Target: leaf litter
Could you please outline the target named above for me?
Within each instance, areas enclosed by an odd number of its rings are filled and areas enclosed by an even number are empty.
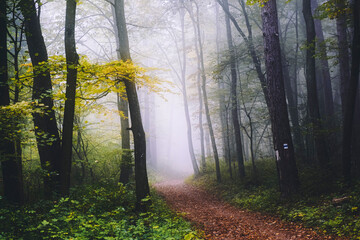
[[[278,218],[259,213],[249,211],[237,208],[223,201],[216,196],[199,188],[186,184],[181,180],[173,180],[155,184],[155,188],[173,210],[183,215],[185,219],[193,223],[197,229],[204,231],[206,239],[217,240],[233,240],[256,240],[325,240],[332,239],[336,240],[347,239],[342,237],[323,235],[310,228],[306,228],[297,223],[283,221]]]

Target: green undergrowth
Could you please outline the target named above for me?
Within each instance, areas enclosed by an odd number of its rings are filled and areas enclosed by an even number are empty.
[[[22,207],[16,207],[8,206],[0,199],[0,239],[108,239],[124,239],[128,240],[135,239],[199,239],[197,232],[193,230],[191,225],[179,216],[169,210],[163,200],[154,193],[151,198],[152,204],[147,213],[137,213],[134,206],[135,198],[133,190],[120,184],[116,186],[83,186],[72,189],[70,197],[66,198],[62,198],[57,201],[43,201],[30,205]]]
[[[339,180],[330,181],[321,177],[318,169],[304,168],[300,168],[299,173],[302,186],[299,194],[285,200],[280,198],[280,193],[278,189],[278,185],[276,169],[274,162],[269,160],[265,160],[257,162],[257,167],[258,173],[256,179],[252,174],[248,174],[244,180],[240,181],[237,175],[230,179],[226,166],[222,166],[222,183],[217,183],[213,169],[208,167],[207,172],[196,178],[189,179],[190,183],[198,186],[212,192],[215,192],[227,201],[241,208],[277,216],[288,221],[298,222],[308,227],[314,228],[323,233],[341,236],[347,236],[353,239],[360,239],[360,183],[356,184],[353,188],[344,188]],[[246,165],[247,174],[251,172],[251,165]],[[335,203],[334,199],[342,199],[339,203]]]

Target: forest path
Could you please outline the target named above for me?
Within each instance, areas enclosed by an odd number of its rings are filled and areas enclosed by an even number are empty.
[[[303,227],[297,224],[284,222],[276,218],[236,208],[205,191],[190,185],[186,184],[181,180],[174,180],[155,184],[155,187],[159,194],[164,197],[171,208],[177,212],[185,213],[184,218],[193,223],[199,229],[204,231],[207,239],[248,239],[246,240],[254,239],[263,240],[270,239],[274,240],[311,239],[317,240],[334,239],[345,239],[335,237],[319,235],[315,231]]]

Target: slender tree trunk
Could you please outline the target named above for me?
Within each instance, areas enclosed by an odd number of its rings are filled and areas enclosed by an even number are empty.
[[[267,72],[267,77],[266,81],[270,103],[270,113],[273,136],[273,140],[276,156],[280,188],[283,198],[289,196],[298,190],[299,186],[298,174],[295,159],[291,135],[287,109],[285,95],[283,74],[282,71],[281,54],[279,38],[278,23],[276,0],[270,0],[263,4],[261,16],[263,23],[264,48],[265,58],[265,64]]]
[[[33,114],[35,129],[35,134],[42,168],[48,173],[44,177],[44,192],[46,197],[48,198],[52,197],[52,193],[60,193],[60,180],[61,158],[61,154],[60,139],[54,110],[53,109],[52,86],[49,68],[47,68],[48,56],[44,40],[42,35],[40,23],[37,14],[34,1],[32,0],[21,0],[20,5],[21,11],[24,17],[27,43],[29,52],[33,67],[34,76],[33,89],[33,93],[32,97],[34,101],[38,103],[38,107],[46,114],[38,113]]]
[[[293,95],[297,95],[292,88],[291,83],[291,79],[288,66],[287,66],[286,62],[286,58],[284,54],[282,53],[282,66],[284,77],[284,84],[288,105],[288,109],[292,124],[293,128],[294,142],[295,151],[298,155],[301,158],[305,158],[305,148],[303,136],[302,136],[300,128],[299,115],[297,103]],[[297,76],[293,76],[294,79]]]
[[[231,88],[230,90],[231,98],[231,108],[232,122],[234,130],[236,147],[237,158],[239,174],[240,178],[243,178],[245,175],[244,160],[242,146],[240,127],[238,115],[237,92],[237,79],[236,66],[234,49],[232,39],[231,29],[229,15],[225,15],[225,19],[227,35],[227,40],[230,53]],[[225,11],[228,12],[229,8],[228,1],[224,0],[223,2]]]
[[[125,78],[123,80],[125,84],[129,105],[131,121],[131,129],[133,133],[135,149],[135,182],[136,188],[137,208],[142,211],[145,211],[147,207],[146,203],[150,201],[144,202],[141,201],[149,195],[150,195],[150,192],[147,174],[146,159],[146,143],[145,134],[142,123],[140,108],[134,80],[135,79],[129,80]],[[119,42],[119,49],[121,60],[126,61],[131,61],[128,36],[127,32],[125,16],[124,5],[124,0],[115,0],[116,23],[118,32]]]
[[[204,139],[205,141],[203,122],[203,98],[201,88],[201,67],[200,62],[198,59],[197,64],[198,71],[197,74],[197,87],[199,103],[199,123],[200,139],[201,159],[202,172],[206,170],[205,146]],[[197,38],[195,38],[195,44],[196,52],[199,59],[199,51],[197,44]],[[196,27],[194,22],[194,31],[196,37]]]
[[[118,111],[123,114],[119,114],[120,119],[121,135],[121,145],[122,149],[120,169],[120,175],[119,182],[126,184],[129,182],[130,177],[132,173],[132,153],[130,147],[130,143],[129,120],[129,107],[127,98],[126,93],[123,93],[124,97],[117,93],[117,103]],[[116,23],[113,27],[115,33],[115,37],[117,49],[117,56],[118,60],[121,60],[120,51],[120,43],[117,25]],[[115,23],[116,21],[116,14],[114,5],[112,5],[112,14]]]
[[[342,112],[344,118],[345,111],[346,95],[349,91],[347,86],[350,78],[350,74],[349,43],[347,39],[348,34],[347,33],[347,17],[344,11],[345,7],[345,1],[341,0],[336,1],[336,5],[340,12],[339,16],[336,18],[337,38],[338,44],[339,58],[340,82],[340,94],[342,105]]]
[[[211,143],[210,134],[208,128],[205,128],[205,154],[206,158],[212,158],[211,147]]]
[[[120,115],[121,135],[121,145],[122,149],[120,169],[120,177],[119,181],[124,184],[127,184],[129,181],[132,169],[132,154],[130,148],[130,143],[129,122],[128,101],[125,99],[121,97],[119,93],[117,93],[117,101],[118,111],[122,111],[122,115]]]
[[[21,156],[16,155],[15,143],[8,139],[8,135],[5,129],[0,129],[0,157],[2,172],[3,180],[4,198],[13,203],[22,204],[24,200],[23,182],[22,171],[22,167]],[[7,44],[7,28],[6,5],[6,1],[1,1],[0,4],[0,107],[6,106],[10,104],[9,87],[8,83]]]
[[[10,53],[13,57],[15,74],[14,78],[15,78],[14,100],[12,101],[15,103],[19,102],[20,92],[21,91],[20,84],[19,62],[19,54],[22,49],[22,45],[24,32],[24,24],[22,23],[19,25],[16,18],[13,15],[12,23],[15,28],[15,37],[11,37],[12,42],[13,40],[14,54]],[[19,138],[15,139],[15,146],[16,156],[21,162],[22,154],[22,149],[21,140],[22,139]],[[12,10],[13,12],[17,12],[19,10],[14,6]]]
[[[198,44],[198,50],[197,54],[199,63],[200,61],[201,79],[201,87],[205,110],[205,114],[207,121],[208,128],[214,156],[216,171],[217,182],[221,182],[221,177],[219,159],[216,143],[210,114],[207,94],[206,85],[206,78],[204,60],[202,43],[199,19],[199,10],[198,6],[195,1],[196,9],[196,18],[195,20],[194,15],[190,11],[190,16],[192,19],[193,23],[197,23],[195,24],[197,25],[193,27],[195,28],[197,33],[195,34]]]
[[[192,132],[191,125],[190,116],[187,98],[186,81],[186,48],[185,27],[185,10],[181,7],[179,11],[180,15],[181,26],[182,40],[182,52],[183,50],[182,59],[181,80],[182,87],[182,91],[184,106],[185,115],[187,126],[187,131],[188,143],[189,151],[193,168],[195,176],[199,175],[199,170],[197,162],[195,156],[192,139]]]
[[[251,57],[258,77],[261,85],[266,103],[269,109],[270,100],[267,91],[266,81],[264,73],[262,71],[261,66],[261,62],[255,49],[253,41],[251,26],[248,20],[246,20],[247,15],[245,9],[246,8],[243,8],[243,12],[244,14],[249,35],[247,37],[239,25],[236,21],[236,20],[232,15],[229,10],[229,8],[226,8],[225,4],[225,0],[217,0],[217,1],[222,7],[225,13],[229,18],[233,24],[234,26],[241,36],[246,44]]]
[[[307,46],[306,51],[306,66],[305,70],[307,90],[307,103],[309,111],[309,115],[312,126],[317,156],[317,158],[321,166],[327,167],[329,161],[329,157],[328,152],[323,134],[324,130],[320,115],[319,108],[319,104],[317,94],[317,90],[315,62],[315,39],[316,37],[314,21],[311,11],[311,0],[303,0],[303,13],[305,21],[306,27]]]
[[[360,0],[353,0],[353,38],[351,56],[351,72],[349,84],[348,91],[345,95],[347,96],[345,100],[346,100],[344,115],[343,126],[343,148],[342,152],[343,174],[346,183],[350,184],[352,180],[351,170],[351,166],[352,138],[352,134],[357,134],[353,132],[353,124],[356,100],[356,96],[358,92],[359,81],[360,61]]]
[[[330,73],[330,69],[327,58],[326,45],[325,38],[323,32],[322,24],[320,19],[314,19],[315,30],[317,39],[318,40],[316,44],[317,44],[321,57],[320,62],[321,66],[322,78],[322,82],[324,94],[325,104],[324,103],[325,110],[324,108],[325,115],[327,119],[325,120],[330,121],[334,116],[334,104],[332,92],[332,86]],[[311,0],[311,5],[313,13],[314,12],[318,6],[318,4],[317,0]]]
[[[73,130],[75,107],[76,88],[77,74],[77,67],[79,58],[76,51],[75,32],[76,4],[76,0],[67,0],[66,3],[65,35],[65,48],[67,68],[66,96],[64,112],[63,126],[62,139],[62,152],[61,185],[61,191],[63,195],[69,195],[71,167],[72,163]]]
[[[296,1],[295,7],[294,12],[295,10],[295,24],[294,22],[296,41],[295,56],[295,63],[293,66],[294,72],[291,76],[289,66],[285,52],[285,44],[287,41],[287,39],[281,39],[282,49],[282,68],[284,76],[284,84],[285,90],[288,106],[289,115],[291,120],[295,152],[299,159],[306,159],[305,154],[305,148],[304,139],[301,133],[300,123],[299,118],[298,104],[297,97],[298,99],[297,86],[297,79],[298,71],[297,66],[298,48],[298,2]],[[281,33],[280,36],[284,36]]]
[[[151,141],[151,147],[150,151],[152,156],[152,163],[154,168],[157,169],[157,149],[156,124],[156,115],[158,115],[154,112],[152,112],[150,117],[151,121],[150,127],[151,131],[151,137],[150,135]],[[156,109],[156,105],[155,103],[156,99],[154,94],[153,92],[150,96],[151,105],[150,103],[151,110],[152,109]]]
[[[144,122],[143,122],[146,138],[146,142],[147,146],[146,150],[147,152],[146,154],[147,158],[147,162],[152,166],[151,146],[151,142],[150,137],[151,139],[150,126],[150,104],[149,95],[150,93],[148,88],[144,88],[143,90],[144,98],[144,106],[143,110]]]
[[[220,109],[219,113],[220,117],[222,133],[223,156],[228,166],[228,169],[231,180],[232,178],[232,170],[230,152],[229,145],[229,141],[227,117],[225,101],[225,92],[224,81],[223,79],[220,75],[218,80],[219,96],[219,103]],[[221,29],[220,24],[219,9],[219,5],[215,3],[216,21],[216,47],[218,55],[217,56],[217,63],[219,64],[221,60],[220,59],[220,43]]]

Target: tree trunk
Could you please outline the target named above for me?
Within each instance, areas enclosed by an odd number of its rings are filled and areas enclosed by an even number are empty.
[[[9,202],[13,203],[22,204],[24,200],[23,182],[22,171],[22,167],[21,156],[16,155],[15,147],[15,143],[8,139],[8,135],[5,129],[0,129],[0,158],[2,171],[3,181],[4,196]],[[1,1],[0,4],[0,107],[9,105],[10,101],[8,80],[7,47],[7,28],[6,5],[6,1]]]
[[[137,209],[144,211],[146,210],[149,201],[143,202],[142,203],[142,199],[146,198],[150,193],[150,192],[147,174],[146,159],[146,143],[145,134],[142,123],[140,108],[137,94],[136,90],[135,79],[129,80],[125,78],[123,80],[125,84],[129,105],[131,121],[131,129],[133,133],[135,150],[135,177],[136,187]],[[118,32],[119,42],[119,49],[121,60],[126,61],[131,61],[128,37],[126,25],[124,6],[124,0],[115,0],[116,23]]]
[[[342,112],[344,118],[345,111],[346,95],[349,90],[347,86],[350,78],[350,73],[349,44],[347,38],[348,34],[347,33],[347,17],[344,12],[345,6],[345,1],[340,0],[336,1],[336,5],[340,12],[339,16],[336,18],[337,38],[338,44],[339,58],[338,63],[339,61],[340,81],[340,94],[342,105]]]
[[[298,190],[299,186],[298,174],[294,154],[294,149],[291,136],[287,109],[285,95],[283,74],[282,72],[281,53],[279,39],[278,22],[276,2],[275,0],[270,0],[263,4],[261,16],[263,23],[264,48],[265,58],[265,64],[267,72],[267,77],[266,81],[270,103],[270,113],[273,136],[273,140],[275,151],[279,178],[280,190],[283,198],[289,196]]]
[[[292,88],[291,83],[291,79],[288,66],[287,66],[285,54],[282,53],[282,66],[284,77],[284,84],[288,105],[288,109],[293,128],[293,135],[295,151],[301,159],[305,158],[305,148],[304,141],[303,137],[301,133],[299,118],[298,106],[294,96],[293,97],[294,94],[297,98],[297,95]],[[296,84],[296,79],[292,81]],[[292,77],[295,78],[295,76]]]
[[[226,15],[225,18],[227,37],[228,47],[230,52],[231,84],[230,90],[232,123],[234,129],[236,149],[237,156],[236,157],[238,164],[239,175],[242,179],[245,175],[244,160],[242,146],[240,127],[238,115],[237,92],[237,79],[236,66],[234,49],[232,40],[232,36],[230,22],[229,15]],[[229,9],[228,0],[223,0],[225,11],[228,13]]]
[[[157,169],[157,146],[156,129],[156,125],[157,121],[156,120],[156,116],[157,114],[153,111],[152,110],[150,116],[151,122],[150,126],[151,132],[150,140],[151,142],[151,147],[150,151],[152,158],[152,164],[155,169]],[[150,106],[152,109],[156,109],[156,105],[155,103],[156,99],[154,94],[153,92],[150,96],[150,100],[151,102]]]
[[[266,103],[269,109],[270,104],[270,100],[267,92],[266,81],[264,73],[262,71],[261,66],[261,62],[255,49],[253,41],[252,34],[251,25],[250,25],[248,20],[245,21],[249,33],[248,38],[244,33],[234,17],[233,17],[228,8],[225,7],[225,0],[217,0],[217,1],[222,7],[225,13],[229,18],[243,39],[245,43],[246,44],[254,65],[258,77],[261,85]],[[243,12],[245,17],[245,19],[247,19],[247,15],[245,9],[246,8],[243,8]]]
[[[66,96],[64,112],[63,126],[62,137],[62,152],[61,185],[61,191],[63,195],[68,195],[70,186],[70,177],[72,161],[73,131],[74,120],[75,106],[76,88],[77,74],[78,56],[76,51],[75,32],[76,4],[76,0],[67,0],[66,3],[65,35],[65,48],[67,68]]]
[[[197,51],[198,61],[200,62],[201,78],[201,87],[205,110],[205,114],[207,121],[208,128],[215,162],[216,172],[217,181],[221,183],[221,177],[219,159],[216,143],[210,114],[207,94],[206,85],[206,80],[204,60],[203,52],[203,48],[202,44],[200,27],[199,16],[199,10],[198,6],[195,1],[196,9],[196,18],[195,20],[194,15],[190,11],[190,17],[191,17],[194,24],[197,23],[195,24],[197,25],[193,27],[197,30],[196,31],[195,37],[198,43]]]
[[[128,183],[130,178],[132,167],[132,154],[130,148],[130,143],[129,122],[128,102],[127,100],[122,98],[118,92],[117,97],[117,102],[118,110],[122,112],[122,115],[120,115],[121,135],[121,143],[122,149],[120,169],[120,177],[119,181],[124,184]]]
[[[327,119],[325,120],[331,122],[332,118],[334,118],[334,104],[332,90],[332,86],[330,72],[330,68],[328,63],[327,56],[326,44],[323,32],[322,24],[320,19],[314,19],[315,30],[317,39],[316,43],[318,47],[320,54],[320,60],[322,76],[322,88],[324,92],[324,102],[325,100],[324,109],[325,115]],[[318,5],[317,0],[311,0],[311,6],[314,13]],[[333,124],[328,125],[331,127]]]
[[[185,12],[183,8],[180,8],[179,11],[180,15],[182,39],[182,52],[183,50],[182,59],[181,80],[182,88],[182,92],[184,104],[184,108],[186,121],[187,125],[187,129],[188,145],[192,164],[195,176],[199,175],[199,170],[197,162],[195,156],[192,139],[192,133],[190,117],[188,103],[187,99],[186,80],[186,48],[185,29],[185,25],[184,27],[185,21]]]
[[[321,166],[327,168],[329,161],[329,157],[323,133],[324,133],[323,124],[321,123],[321,119],[319,109],[319,105],[317,93],[316,73],[315,64],[315,41],[316,35],[314,21],[311,11],[311,0],[303,0],[303,13],[305,21],[306,29],[306,42],[307,46],[306,51],[306,65],[305,72],[307,91],[307,104],[309,111],[309,115],[312,126],[312,131],[314,136],[317,158]]]
[[[348,90],[349,91],[345,94],[346,98],[346,104],[343,106],[345,107],[343,125],[343,148],[342,152],[343,174],[346,183],[350,184],[352,180],[351,171],[352,134],[357,134],[353,132],[353,124],[355,108],[356,100],[356,94],[358,93],[360,62],[360,4],[359,0],[354,0],[353,5],[353,38],[351,56],[352,63],[351,66],[351,72]]]
[[[225,160],[225,161],[228,165],[228,169],[231,180],[232,178],[232,170],[230,153],[229,144],[228,125],[227,120],[227,114],[225,102],[225,92],[224,81],[223,79],[220,75],[218,80],[219,96],[219,102],[220,110],[219,112],[221,124],[222,136],[223,156]],[[215,7],[216,17],[216,52],[218,53],[217,58],[217,63],[219,64],[221,60],[220,59],[220,54],[219,56],[220,50],[220,41],[221,31],[220,22],[219,11],[219,7],[216,3]]]
[[[198,94],[199,104],[199,123],[200,141],[201,159],[201,163],[202,171],[206,171],[205,146],[204,139],[205,141],[203,122],[203,98],[201,88],[201,68],[200,61],[198,58],[197,65],[197,71],[198,69],[197,76],[197,83],[196,81]],[[195,38],[195,44],[196,52],[199,59],[199,50],[197,44],[197,38]],[[196,37],[196,27],[194,22],[194,31]]]
[[[45,43],[42,35],[40,23],[37,14],[34,1],[32,0],[21,0],[20,5],[21,11],[24,17],[27,43],[29,52],[33,67],[34,78],[33,87],[33,92],[32,97],[34,101],[38,103],[37,107],[47,114],[37,113],[33,114],[35,129],[35,134],[42,168],[48,173],[44,177],[44,192],[46,197],[48,198],[52,197],[52,193],[60,193],[60,183],[61,155],[60,139],[54,110],[53,109],[52,86],[51,78],[49,69],[46,67],[48,59]]]
[[[121,156],[120,173],[119,182],[126,184],[129,182],[130,177],[132,173],[132,153],[130,147],[129,119],[129,107],[127,98],[126,93],[123,93],[124,97],[117,93],[117,103],[118,111],[123,114],[119,114],[120,119],[121,135],[121,143],[122,151]],[[117,49],[117,56],[118,60],[121,60],[120,51],[120,43],[118,31],[117,24],[114,24],[113,27],[115,33],[115,37]],[[116,14],[114,5],[112,5],[112,14],[115,23],[116,21]]]

